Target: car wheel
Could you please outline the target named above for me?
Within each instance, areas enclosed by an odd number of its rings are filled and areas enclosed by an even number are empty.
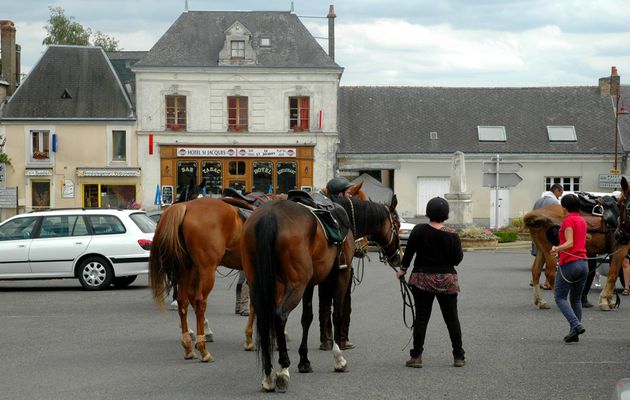
[[[128,286],[136,280],[137,276],[138,275],[130,275],[132,276],[117,277],[113,279],[113,285],[118,288],[124,288]]]
[[[113,271],[109,263],[104,258],[96,256],[85,258],[80,265],[78,272],[78,279],[83,287],[88,290],[100,290],[106,288],[111,284],[114,277]]]

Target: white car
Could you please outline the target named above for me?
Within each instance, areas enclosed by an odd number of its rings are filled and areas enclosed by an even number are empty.
[[[412,223],[409,223],[401,217],[400,218],[400,224],[399,235],[400,243],[401,247],[406,247],[408,239],[412,229],[416,226]]]
[[[86,290],[101,290],[112,284],[118,287],[125,287],[132,283],[139,274],[147,274],[150,249],[156,225],[143,211],[135,210],[101,209],[67,209],[61,210],[34,212],[11,217],[0,224],[0,280],[76,278]]]

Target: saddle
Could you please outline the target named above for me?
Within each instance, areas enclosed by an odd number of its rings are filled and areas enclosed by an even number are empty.
[[[609,195],[598,197],[586,192],[575,192],[580,202],[580,214],[587,224],[587,230],[590,232],[610,232],[616,230],[619,216],[619,211],[615,198]]]
[[[235,207],[237,211],[243,220],[244,222],[250,216],[253,210],[265,202],[270,200],[270,198],[264,194],[259,192],[253,192],[247,195],[243,195],[234,189],[232,188],[225,188],[222,193],[224,197],[221,198],[222,201]]]
[[[316,218],[322,227],[329,243],[338,245],[342,244],[350,229],[350,222],[346,211],[339,205],[332,202],[329,198],[318,192],[310,194],[300,190],[290,190],[288,193],[288,200],[293,201],[306,207]]]

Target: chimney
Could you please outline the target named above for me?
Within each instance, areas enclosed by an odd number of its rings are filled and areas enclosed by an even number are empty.
[[[615,96],[619,95],[620,87],[620,77],[618,74],[617,68],[613,65],[611,68],[611,73],[609,77],[604,77],[599,79],[599,83],[600,95],[602,97],[611,96]]]
[[[334,20],[336,17],[334,7],[335,6],[331,4],[329,7],[329,12],[327,16],[328,20],[328,45],[329,49],[328,52],[329,56],[333,61],[335,58],[335,45],[334,24]]]
[[[9,84],[8,95],[12,95],[15,91],[16,87],[16,74],[17,70],[16,65],[16,53],[15,32],[16,32],[13,21],[7,20],[0,20],[0,43],[1,51],[0,55],[2,59],[2,69],[0,74]]]

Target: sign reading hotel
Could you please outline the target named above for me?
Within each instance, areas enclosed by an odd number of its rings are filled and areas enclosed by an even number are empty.
[[[181,148],[177,148],[177,157],[247,157],[270,158],[276,157],[295,158],[297,153],[295,148],[208,148]]]

